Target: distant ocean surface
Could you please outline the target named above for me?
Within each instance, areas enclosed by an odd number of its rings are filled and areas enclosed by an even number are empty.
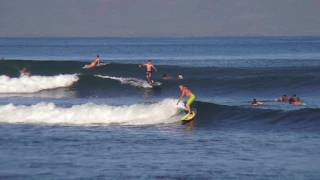
[[[0,65],[0,179],[291,179],[320,179],[320,46],[320,37],[219,37],[175,38],[0,38]],[[186,112],[184,103],[176,104],[181,93],[178,87],[181,83],[186,86],[198,97],[191,107],[197,109],[197,117],[191,122],[182,126],[180,119]],[[159,72],[153,72],[152,78],[161,84],[161,88],[152,88],[145,80],[145,68],[139,68],[139,64],[146,63],[150,58]],[[291,97],[295,93],[305,105],[291,105],[287,102],[274,102],[284,94]],[[93,61],[99,53],[102,62],[111,64],[91,69],[82,69],[84,65]],[[25,67],[31,72],[32,76],[20,76],[20,71]],[[259,106],[249,106],[253,98],[266,104]],[[162,79],[163,73],[174,78],[167,80]],[[178,75],[182,75],[184,79],[177,79]]]

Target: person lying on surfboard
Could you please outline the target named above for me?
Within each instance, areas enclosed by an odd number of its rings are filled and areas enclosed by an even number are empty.
[[[182,85],[179,85],[179,87],[182,92],[182,94],[180,98],[177,103],[177,106],[181,100],[182,100],[185,95],[189,97],[188,102],[187,100],[186,106],[188,110],[188,114],[191,115],[192,115],[192,112],[191,105],[194,101],[196,98],[196,96],[186,87]]]
[[[278,99],[275,99],[276,102],[284,101],[288,101],[290,99],[286,96],[288,95],[284,95]]]
[[[263,105],[264,103],[263,102],[259,102],[255,99],[254,98],[251,104],[252,105]]]
[[[152,65],[151,60],[150,61],[149,59],[147,64],[143,64],[139,65],[139,67],[146,66],[147,71],[146,72],[146,78],[149,84],[151,84],[155,81],[151,80],[152,71],[152,67],[157,73],[157,69]]]
[[[293,94],[291,98],[289,100],[289,104],[300,105],[304,104],[302,103],[304,102],[301,102],[300,98],[295,95],[297,94]]]
[[[171,79],[173,77],[169,76],[165,75],[167,74],[163,74],[162,79]]]
[[[98,54],[96,58],[89,66],[89,68],[91,68],[97,65],[97,64],[100,65],[100,59]]]

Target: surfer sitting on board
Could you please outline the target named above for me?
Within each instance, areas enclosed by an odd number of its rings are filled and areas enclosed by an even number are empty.
[[[181,100],[182,100],[185,95],[189,97],[188,102],[187,100],[186,106],[188,110],[189,115],[192,115],[192,110],[190,105],[193,103],[196,98],[196,96],[186,87],[182,85],[179,85],[179,87],[182,92],[182,94],[180,98],[177,103],[177,106]]]
[[[151,80],[152,71],[152,67],[156,72],[158,70],[152,65],[151,60],[150,61],[149,59],[147,64],[143,64],[139,65],[139,67],[146,66],[147,69],[146,74],[146,78],[149,84],[152,84],[153,82],[153,80]]]
[[[89,68],[91,68],[97,65],[97,64],[100,65],[100,59],[98,54],[96,58],[89,66]]]

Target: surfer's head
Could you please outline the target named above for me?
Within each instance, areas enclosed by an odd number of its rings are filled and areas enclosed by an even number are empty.
[[[183,85],[179,85],[180,90],[182,91],[184,86]]]
[[[148,64],[151,64],[151,60],[148,60]]]
[[[96,56],[99,57],[99,55]]]

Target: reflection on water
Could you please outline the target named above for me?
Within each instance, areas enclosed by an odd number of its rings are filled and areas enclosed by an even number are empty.
[[[157,88],[143,88],[141,91],[142,96],[145,100],[145,102],[152,102],[152,98],[155,96],[161,95],[161,88],[159,87]]]

